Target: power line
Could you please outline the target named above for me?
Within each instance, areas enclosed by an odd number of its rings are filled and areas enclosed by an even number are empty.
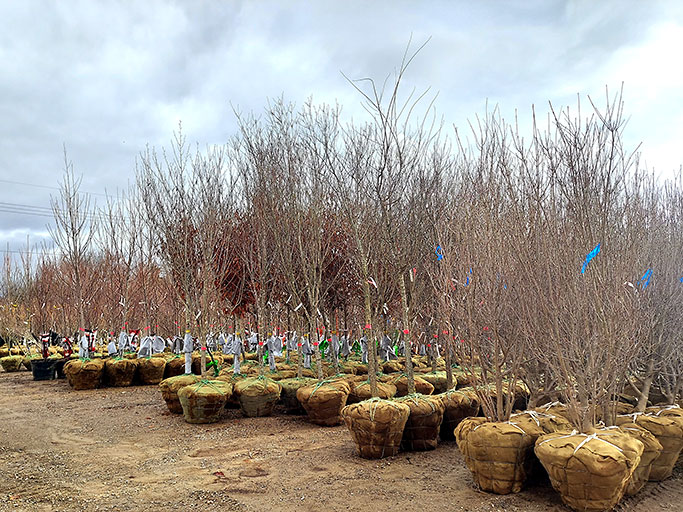
[[[62,190],[58,187],[45,185],[41,185],[33,183],[29,183],[11,180],[4,179],[0,179],[0,182],[5,183],[18,185],[30,187],[47,189],[56,190]],[[88,195],[96,195],[106,197],[110,197],[109,194],[92,192],[81,191],[78,193],[82,193]]]

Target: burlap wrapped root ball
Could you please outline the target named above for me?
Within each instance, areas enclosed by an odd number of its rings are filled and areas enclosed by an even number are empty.
[[[394,400],[397,402],[405,404],[410,408],[410,415],[405,426],[403,434],[401,448],[406,451],[414,451],[431,450],[436,448],[438,443],[439,434],[445,408],[443,403],[440,399],[436,397],[418,394],[413,394]]]
[[[455,439],[454,434],[455,429],[463,419],[472,416],[476,416],[479,410],[480,406],[475,394],[452,389],[444,393],[435,396],[441,399],[444,406],[444,415],[440,430],[440,435],[443,440],[451,440]]]
[[[238,382],[243,380],[247,378],[244,374],[235,374],[232,368],[225,368],[220,371],[219,376],[212,380],[218,380],[232,384],[233,388],[233,393],[228,399],[226,404],[226,408],[240,408],[240,403],[239,398],[235,390],[235,386]]]
[[[150,357],[148,358],[141,358],[137,360],[138,370],[138,379],[143,384],[159,384],[163,380],[166,361],[164,358],[158,358]]]
[[[183,409],[178,396],[178,391],[184,387],[195,384],[201,380],[200,377],[193,374],[185,374],[183,375],[175,376],[161,381],[159,385],[160,391],[169,411],[175,414],[183,414]]]
[[[234,392],[238,397],[241,409],[243,414],[248,417],[252,417],[267,416],[271,414],[275,405],[279,399],[281,391],[281,387],[279,383],[271,379],[264,377],[254,377],[240,380],[234,385]]]
[[[168,359],[164,371],[164,379],[166,379],[177,376],[185,374],[185,361],[183,355],[175,355]]]
[[[103,379],[105,363],[103,359],[76,359],[70,361],[65,365],[64,369],[68,382],[74,390],[79,390],[94,389],[100,386]]]
[[[533,465],[533,446],[542,430],[534,425],[531,429],[532,434],[527,433],[522,427],[512,422],[489,422],[485,421],[473,426],[472,430],[458,443],[466,458],[466,462],[478,486],[485,491],[503,495],[520,492]]]
[[[357,382],[353,382],[351,385],[351,390],[347,400],[348,405],[349,404],[357,403],[372,398],[372,392],[371,394],[370,384],[368,380]],[[378,389],[378,398],[386,399],[390,399],[395,396],[397,389],[393,384],[381,382],[377,381]]]
[[[17,355],[13,355],[11,356],[7,356],[0,358],[0,364],[5,372],[16,372],[20,370],[23,363],[23,356]]]
[[[645,414],[621,415],[616,417],[616,424],[620,426],[631,422],[635,423],[640,427],[644,428],[654,435],[662,447],[662,452],[653,462],[649,478],[649,481],[661,481],[671,476],[674,467],[680,454],[683,449],[683,419],[673,416],[653,415],[655,414]]]
[[[182,387],[178,391],[178,396],[182,409],[185,421],[192,424],[203,423],[213,423],[219,421],[221,413],[225,406],[227,400],[232,391],[232,386],[228,383],[220,381],[201,380],[194,384]]]
[[[137,368],[137,360],[134,360],[122,358],[110,358],[105,360],[104,377],[104,381],[107,386],[118,387],[125,387],[131,385],[135,376]]]
[[[474,472],[474,464],[469,455],[467,440],[467,438],[472,431],[478,426],[488,421],[486,417],[468,417],[463,419],[454,430],[454,435],[457,445],[463,456],[467,468],[472,472]]]
[[[644,445],[644,450],[641,456],[640,462],[634,471],[626,487],[625,494],[631,496],[637,494],[649,479],[653,463],[661,454],[663,447],[652,433],[634,423],[625,423],[619,427],[624,433],[628,434],[637,439]]]
[[[677,417],[683,420],[683,409],[680,405],[676,404],[670,404],[668,405],[663,405],[648,407],[645,412],[656,416],[673,417]],[[683,467],[683,450],[682,450],[674,467]]]
[[[342,410],[341,415],[355,442],[361,457],[371,459],[376,459],[396,455],[399,451],[405,425],[410,415],[410,408],[405,404],[399,402],[377,398],[373,398],[354,404],[345,406]]]
[[[421,374],[420,378],[430,383],[434,388],[433,393],[436,394],[444,393],[448,390],[447,381],[447,376],[446,371],[439,371],[433,372],[429,371],[431,372]],[[454,375],[453,377],[453,382],[454,386],[457,385],[457,381]]]
[[[534,409],[535,411],[562,417],[570,421],[570,416],[568,411],[568,407],[564,404],[560,402],[549,402]]]
[[[295,377],[278,381],[281,386],[280,402],[288,413],[295,414],[305,414],[306,412],[297,398],[297,392],[299,388],[316,383],[315,379],[303,377],[300,379]]]
[[[387,361],[382,364],[382,372],[386,374],[393,373],[401,373],[404,369],[404,365],[401,361],[395,360],[390,360],[392,361]]]
[[[547,471],[554,489],[559,492],[564,503],[576,511],[587,512],[600,512],[612,509],[622,498],[628,483],[639,462],[644,449],[643,443],[629,435],[614,429],[601,429],[590,433],[558,432],[539,437],[535,446],[535,453]]]
[[[346,404],[350,389],[350,384],[345,380],[340,379],[332,381],[324,381],[302,387],[297,390],[297,398],[307,413],[310,421],[316,424],[324,426],[331,426],[338,425],[342,422],[341,415],[341,411]]]
[[[390,380],[389,382],[397,387],[396,397],[402,397],[408,395],[408,378],[406,374],[402,374],[397,377]],[[414,377],[415,389],[415,393],[423,395],[431,395],[434,391],[434,386],[422,378],[417,376]]]

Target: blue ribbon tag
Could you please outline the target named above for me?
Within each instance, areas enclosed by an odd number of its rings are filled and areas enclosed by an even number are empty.
[[[582,266],[581,273],[584,274],[588,265],[588,264],[591,260],[597,256],[601,249],[601,245],[599,242],[594,249],[589,253],[586,255],[585,260]]]
[[[645,273],[640,280],[638,280],[636,284],[641,286],[641,289],[644,290],[646,289],[650,281],[650,279],[652,275],[652,271],[651,269],[647,269]]]
[[[439,244],[436,248],[435,253],[437,257],[437,261],[441,261],[443,258],[443,253],[442,248]]]

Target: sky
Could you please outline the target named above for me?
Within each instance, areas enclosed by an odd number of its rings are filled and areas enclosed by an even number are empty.
[[[236,131],[235,111],[261,113],[269,101],[281,97],[298,105],[310,98],[317,103],[340,103],[345,120],[363,121],[360,94],[345,80],[369,77],[381,82],[394,73],[411,38],[415,47],[430,39],[406,73],[404,91],[428,89],[447,128],[467,132],[469,122],[496,105],[508,121],[518,115],[522,129],[528,128],[531,108],[547,113],[548,105],[577,107],[577,94],[585,111],[589,96],[604,105],[605,91],[624,91],[627,148],[640,150],[642,162],[664,178],[678,176],[683,159],[683,74],[679,51],[683,48],[683,1],[574,1],[546,0],[494,1],[236,1],[0,1],[0,253],[17,251],[27,244],[49,243],[50,196],[57,194],[64,168],[65,151],[76,175],[82,177],[81,189],[101,205],[107,193],[115,193],[134,181],[136,157],[148,146],[167,147],[180,121],[187,139],[202,146],[225,143]]]

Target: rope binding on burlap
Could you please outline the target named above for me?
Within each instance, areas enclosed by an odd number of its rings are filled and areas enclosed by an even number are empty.
[[[317,382],[312,391],[310,395],[311,396],[319,389],[324,386],[327,385],[338,391],[343,391],[334,385],[337,381],[330,379],[324,379],[326,380],[319,381]]]
[[[436,412],[436,407],[435,409],[434,401],[430,399],[426,396],[419,393],[413,393],[397,399],[398,402],[411,401],[415,406],[419,405],[419,402],[422,401],[428,403],[432,409],[432,413]]]
[[[456,390],[455,388],[452,388],[443,393],[448,395],[457,394],[462,396],[467,399],[469,407],[470,406],[472,406],[472,397],[460,390]]]
[[[655,416],[659,416],[662,412],[673,410],[680,409],[680,406],[676,404],[672,404],[661,408],[660,410],[655,413],[653,412],[648,413]]]
[[[584,439],[578,444],[573,453],[575,455],[584,445],[593,440],[597,440],[607,444],[617,449],[620,453],[624,453],[623,449],[598,436],[599,435],[609,436],[612,435],[618,435],[618,433],[604,432],[596,432],[591,434],[580,433],[574,429],[571,434],[547,439],[537,445],[540,446],[546,443],[546,442],[574,437],[584,437]]]
[[[213,382],[206,379],[202,379],[193,385],[193,391],[197,391],[202,388],[202,387],[207,386],[211,388],[220,394],[224,396],[225,396],[226,393],[219,389]]]

